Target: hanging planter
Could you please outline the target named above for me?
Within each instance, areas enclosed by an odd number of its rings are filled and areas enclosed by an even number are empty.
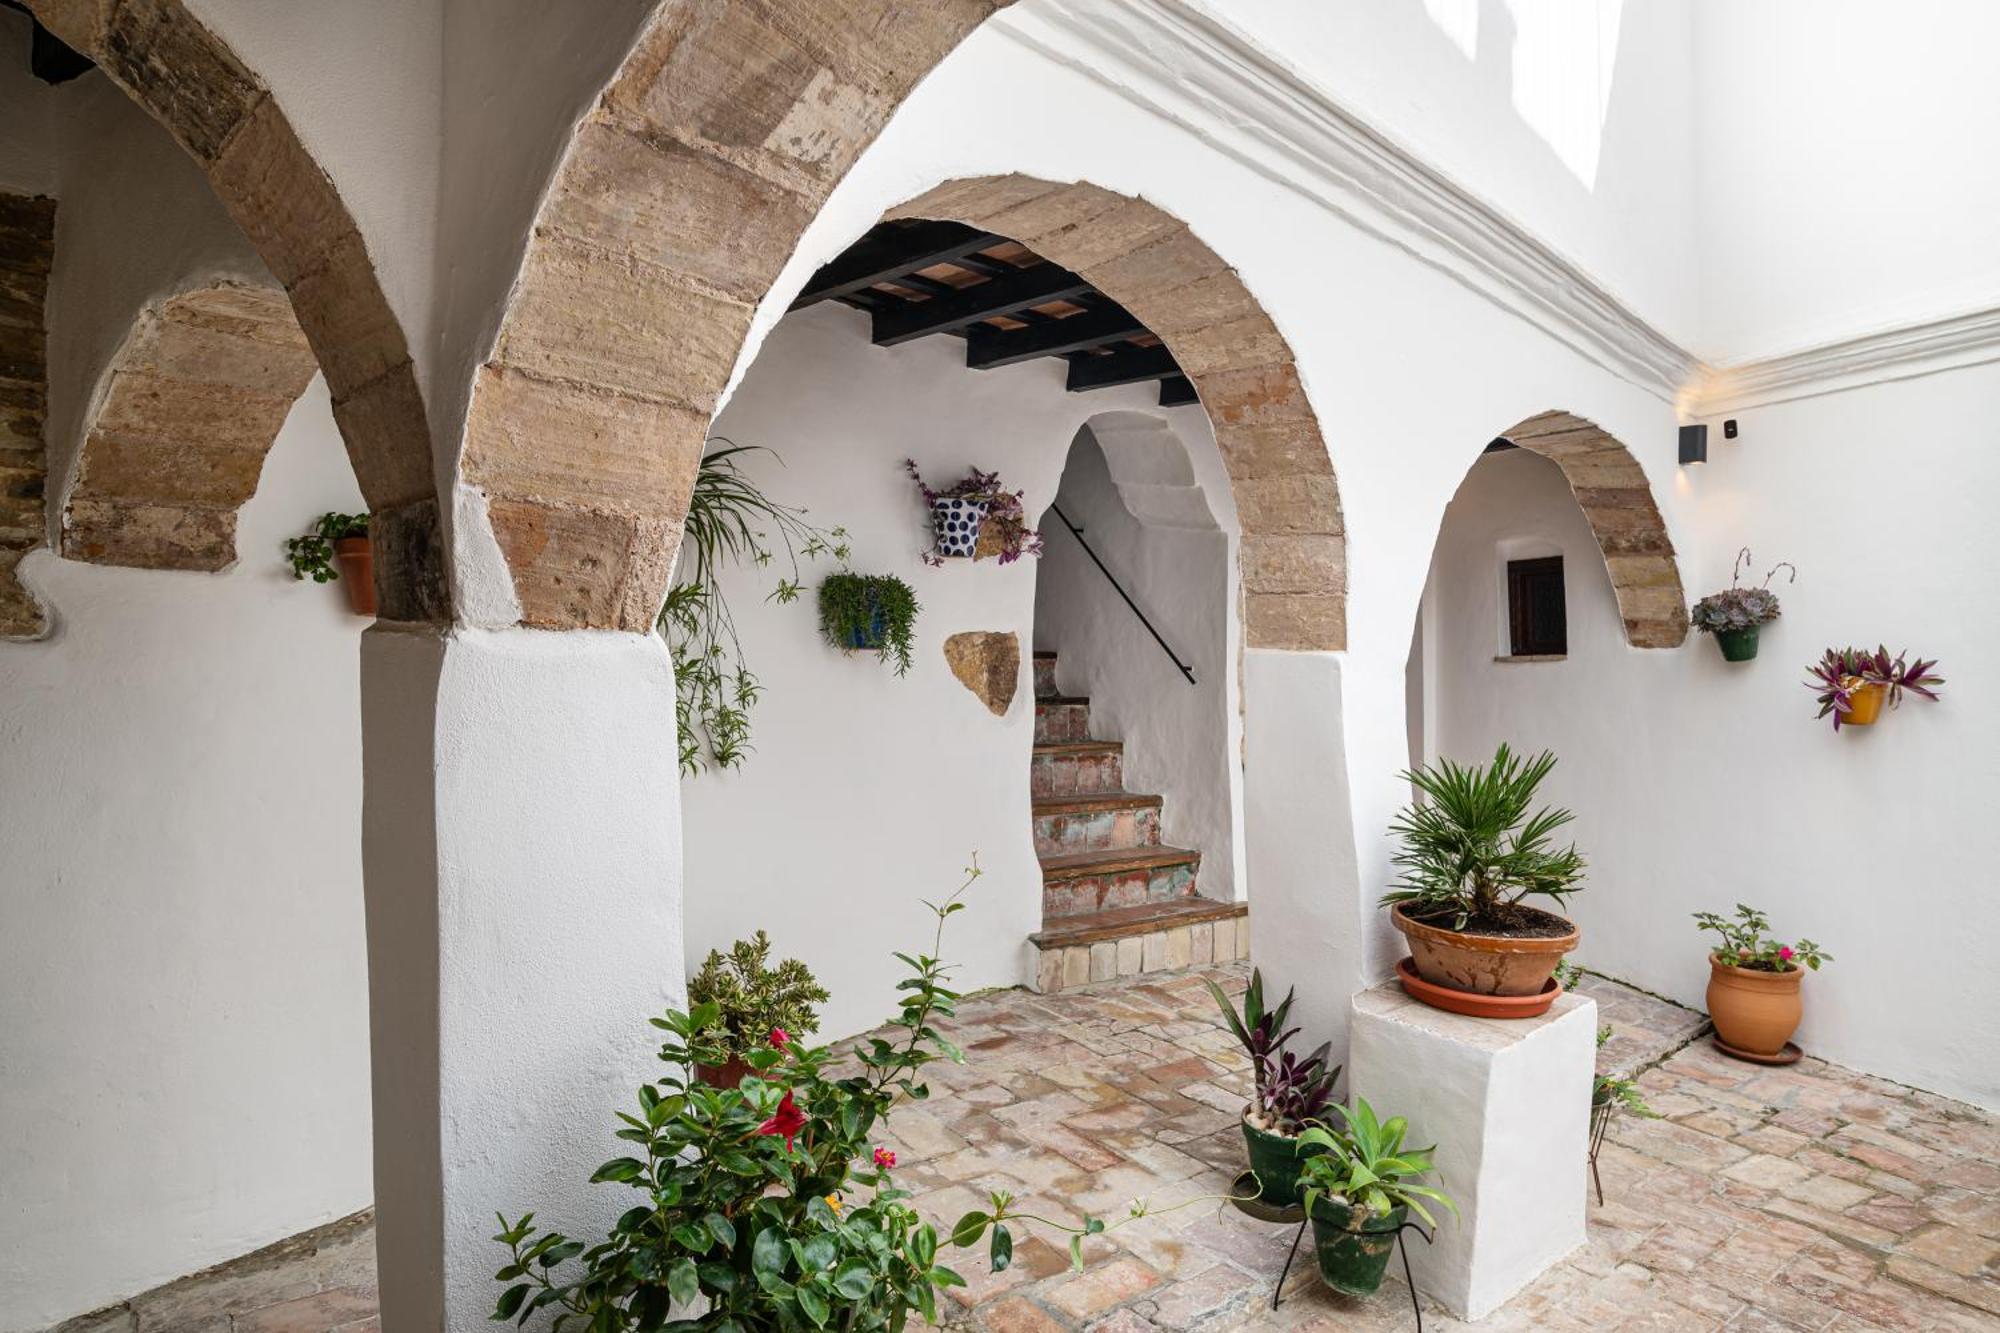
[[[821,631],[829,643],[845,652],[873,651],[893,666],[898,677],[906,674],[911,666],[913,626],[920,607],[910,586],[893,575],[861,575],[843,571],[829,576],[819,587],[819,608]]]
[[[921,557],[928,565],[941,566],[946,559],[979,558],[982,531],[989,536],[989,548],[1003,566],[1025,555],[1040,556],[1043,538],[1026,524],[1022,491],[1005,491],[997,474],[971,469],[963,479],[944,490],[932,489],[924,480],[913,459],[905,459],[904,466],[930,510],[934,543]]]
[[[1769,587],[1770,579],[1781,569],[1790,570],[1790,581],[1795,582],[1797,570],[1788,562],[1780,562],[1768,572],[1763,586],[1754,588],[1737,587],[1741,570],[1752,558],[1748,547],[1740,551],[1732,571],[1731,588],[1701,599],[1690,612],[1694,629],[1714,635],[1725,662],[1745,662],[1757,657],[1759,629],[1780,616],[1779,598]]]
[[[1820,717],[1832,716],[1835,733],[1845,726],[1874,726],[1886,708],[1898,708],[1905,690],[1932,701],[1939,699],[1935,687],[1944,683],[1944,678],[1931,673],[1937,661],[1920,659],[1909,663],[1907,651],[1891,657],[1883,646],[1871,653],[1857,648],[1828,649],[1819,663],[1809,666],[1805,686],[1816,691]]]
[[[323,583],[341,580],[350,609],[356,615],[372,617],[377,611],[368,515],[330,512],[321,515],[304,535],[286,540],[286,554],[296,579]]]

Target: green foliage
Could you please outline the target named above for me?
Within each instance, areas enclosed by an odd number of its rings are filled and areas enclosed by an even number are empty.
[[[286,540],[286,556],[298,581],[308,579],[321,584],[339,579],[339,574],[335,561],[334,542],[347,538],[368,536],[370,515],[329,512],[321,515],[303,535]]]
[[[1623,1111],[1645,1118],[1662,1118],[1645,1101],[1635,1080],[1604,1074],[1593,1074],[1591,1103],[1593,1115]],[[1599,1028],[1596,1039],[1596,1047],[1601,1050],[1611,1037],[1613,1028],[1607,1023]]]
[[[820,585],[818,600],[820,627],[828,642],[850,654],[857,642],[865,648],[872,648],[886,662],[893,662],[896,675],[905,676],[911,667],[913,627],[920,608],[912,588],[895,575],[860,575],[845,571],[830,574]]]
[[[1346,1201],[1352,1212],[1350,1226],[1357,1230],[1371,1216],[1386,1216],[1402,1205],[1434,1228],[1437,1222],[1423,1201],[1434,1201],[1457,1215],[1456,1202],[1440,1189],[1416,1183],[1436,1170],[1431,1158],[1434,1148],[1404,1149],[1407,1123],[1401,1116],[1381,1122],[1365,1099],[1357,1099],[1352,1108],[1335,1107],[1344,1123],[1341,1128],[1310,1126],[1298,1138],[1297,1152],[1316,1146],[1326,1151],[1303,1158],[1301,1180],[1304,1208],[1310,1217],[1319,1197],[1330,1196]]]
[[[1327,1042],[1302,1060],[1285,1049],[1299,1029],[1284,1027],[1295,998],[1294,987],[1275,1008],[1265,1008],[1261,969],[1253,969],[1239,1014],[1226,992],[1213,979],[1205,982],[1226,1023],[1251,1060],[1253,1076],[1253,1108],[1261,1127],[1274,1134],[1295,1136],[1305,1125],[1323,1117],[1343,1067],[1327,1063],[1331,1045]]]
[[[716,1019],[701,1030],[702,1040],[723,1047],[731,1056],[746,1057],[770,1044],[774,1030],[793,1038],[818,1031],[817,1006],[827,1002],[828,994],[801,960],[785,959],[775,967],[768,965],[772,945],[766,932],[759,929],[751,940],[737,940],[728,955],[713,950],[688,985],[689,1003],[697,1013],[713,1009]]]
[[[764,569],[774,562],[774,547],[782,547],[790,576],[781,575],[766,601],[793,602],[800,592],[800,561],[829,555],[843,562],[849,553],[844,528],[820,529],[804,520],[805,510],[782,505],[768,498],[740,469],[738,457],[757,448],[717,439],[723,447],[708,454],[700,465],[684,525],[676,567],[677,577],[658,616],[657,627],[673,658],[676,681],[680,769],[691,776],[708,764],[730,769],[744,763],[750,749],[750,716],[762,687],[748,667],[719,579],[724,566],[743,561]]]
[[[1753,970],[1783,972],[1796,970],[1801,965],[1816,971],[1822,962],[1832,961],[1832,957],[1809,939],[1800,939],[1793,945],[1765,935],[1769,928],[1768,918],[1760,911],[1739,903],[1733,920],[1707,911],[1692,914],[1700,929],[1716,932],[1722,941],[1714,953],[1723,963]]]
[[[1557,762],[1549,751],[1523,761],[1503,743],[1488,766],[1461,766],[1448,760],[1400,775],[1424,798],[1405,808],[1390,827],[1402,844],[1392,859],[1402,872],[1398,885],[1380,899],[1383,904],[1407,903],[1428,914],[1452,913],[1456,930],[1528,895],[1545,895],[1561,902],[1581,886],[1585,862],[1573,845],[1557,850],[1550,836],[1574,818],[1567,810],[1546,808],[1529,813],[1538,787]]]

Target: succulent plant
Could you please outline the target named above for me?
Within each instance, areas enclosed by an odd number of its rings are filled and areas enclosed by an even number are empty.
[[[1781,569],[1790,571],[1790,582],[1795,582],[1797,570],[1790,562],[1781,561],[1768,572],[1762,586],[1751,588],[1738,587],[1741,570],[1751,559],[1750,548],[1744,547],[1739,553],[1732,571],[1732,586],[1728,589],[1705,597],[1696,603],[1690,614],[1693,628],[1705,633],[1737,631],[1755,628],[1778,618],[1781,613],[1778,595],[1769,588],[1770,580]]]

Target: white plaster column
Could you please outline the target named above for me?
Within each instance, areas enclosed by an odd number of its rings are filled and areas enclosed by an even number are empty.
[[[1457,1220],[1442,1211],[1432,1245],[1409,1237],[1408,1250],[1418,1288],[1466,1320],[1482,1319],[1585,1240],[1588,1119],[1595,1051],[1596,1005],[1581,995],[1562,993],[1546,1016],[1524,1020],[1473,1019],[1424,1006],[1391,981],[1352,996],[1349,1096],[1366,1099],[1382,1121],[1401,1114],[1409,1123],[1407,1147],[1436,1147],[1437,1185],[1454,1197],[1460,1211]]]
[[[670,661],[653,636],[588,632],[423,630],[378,625],[363,635],[364,839],[373,1067],[378,1252],[384,1329],[391,1333],[483,1329],[497,1294],[494,1212],[537,1212],[539,1221],[593,1239],[607,1227],[621,1201],[586,1178],[616,1150],[613,1116],[649,1072],[656,1043],[646,1020],[683,996],[677,754]]]
[[[1364,983],[1361,893],[1356,874],[1342,711],[1341,659],[1333,654],[1254,649],[1244,652],[1245,750],[1243,808],[1251,929],[1251,959],[1264,973],[1267,994],[1297,987],[1293,1021],[1300,1026],[1304,1050],[1330,1039],[1335,1062],[1345,1062],[1349,996]]]

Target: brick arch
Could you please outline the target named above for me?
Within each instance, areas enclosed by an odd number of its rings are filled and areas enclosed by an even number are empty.
[[[222,40],[191,15],[182,0],[28,0],[28,6],[45,26],[96,64],[170,132],[202,168],[213,189],[288,294],[303,334],[329,382],[334,414],[374,520],[377,581],[384,618],[437,619],[448,614],[433,460],[427,419],[404,332],[386,300],[359,229],[332,182],[298,137],[275,97]]]
[[[1642,468],[1623,444],[1591,422],[1566,412],[1552,411],[1532,417],[1501,433],[1506,440],[1549,459],[1562,470],[1597,540],[1616,595],[1628,644],[1642,648],[1671,648],[1683,644],[1691,623],[1674,549]]]
[[[114,358],[88,420],[76,477],[63,510],[61,552],[69,558],[110,565],[213,571],[235,563],[236,512],[256,489],[262,463],[294,403],[320,369],[283,291],[230,284],[209,287],[170,297],[142,313]]]
[[[827,194],[918,78],[996,6],[986,0],[862,0],[835,8],[800,0],[772,0],[752,5],[664,5],[573,140],[539,216],[493,353],[476,378],[461,467],[466,482],[481,489],[528,626],[649,629],[670,577],[674,546],[710,420],[761,298]],[[1201,393],[1229,461],[1244,521],[1245,633],[1256,646],[1310,650],[1345,647],[1345,547],[1331,465],[1284,340],[1232,271],[1185,227],[1150,204],[1091,186],[1010,177],[948,183],[897,214],[951,217],[1000,231],[1093,280],[1163,336]]]

